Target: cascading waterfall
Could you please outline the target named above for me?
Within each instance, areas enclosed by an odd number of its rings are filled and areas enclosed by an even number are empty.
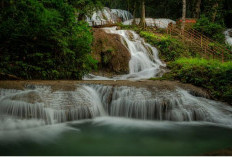
[[[162,18],[146,18],[145,21],[147,26],[152,27],[163,28],[163,29],[168,27],[168,26],[170,23],[175,24],[176,24],[176,22],[170,19]],[[124,21],[123,24],[126,25],[131,25],[133,24],[133,20],[135,19],[129,19],[131,20]],[[140,22],[140,18],[136,18],[135,21],[136,24],[138,25]]]
[[[55,90],[50,86],[27,85],[24,90],[6,89],[0,89],[0,141],[9,137],[14,140],[20,136],[26,138],[28,135],[38,139],[43,138],[45,139],[68,129],[75,129],[68,126],[69,122],[73,121],[84,122],[79,120],[85,120],[93,123],[119,123],[125,125],[135,122],[143,127],[152,124],[156,127],[159,122],[159,127],[165,127],[165,123],[171,124],[171,128],[177,124],[172,122],[180,122],[183,124],[193,124],[197,121],[200,124],[211,124],[225,127],[232,128],[232,107],[224,103],[211,100],[204,97],[198,97],[193,95],[188,91],[178,87],[174,87],[174,89],[160,89],[155,86],[144,87],[130,86],[110,85],[93,84],[81,84],[75,85],[75,89]],[[144,41],[138,34],[133,31],[125,30],[119,30],[115,27],[103,28],[104,32],[120,35],[122,44],[127,48],[130,53],[131,57],[129,64],[129,74],[119,75],[112,78],[91,75],[91,77],[87,76],[84,79],[88,80],[138,80],[161,76],[165,71],[166,66],[159,58],[157,49]],[[100,21],[104,18],[107,20],[118,20],[119,17],[124,21],[133,17],[129,12],[121,10],[113,10],[105,9],[102,11],[94,14],[91,20]],[[157,26],[158,20],[147,20],[150,24]],[[162,20],[167,23],[159,27],[167,27],[170,20]],[[226,32],[227,42],[230,43],[229,32]],[[97,118],[98,117],[105,118],[106,120]],[[43,132],[37,131],[41,129]]]
[[[131,13],[125,10],[117,9],[112,9],[105,7],[104,8],[104,9],[94,12],[92,16],[91,17],[87,17],[86,20],[89,24],[91,26],[93,25],[93,21],[95,25],[100,25],[103,23],[101,23],[102,21],[105,22],[115,23],[132,19],[133,17]]]
[[[16,91],[12,92],[5,89],[1,90],[0,101],[0,117],[3,119],[7,118],[20,119],[34,119],[43,120],[45,124],[52,124],[75,120],[84,119],[100,116],[104,116],[106,114],[101,104],[101,102],[96,92],[91,88],[87,86],[80,86],[74,91],[58,91],[52,92],[50,87],[37,87],[33,90],[29,89],[22,91]]]
[[[232,35],[231,37],[232,33],[232,29],[229,29],[224,32],[226,40],[226,43],[232,46]],[[231,32],[231,33],[230,34],[230,32]]]
[[[133,15],[129,12],[125,10],[117,9],[111,9],[111,13],[116,14],[120,19],[121,17],[122,21],[126,21],[132,19],[133,19]]]
[[[107,28],[103,29],[108,33],[121,35],[121,41],[124,45],[129,51],[131,55],[131,60],[130,58],[129,67],[130,70],[129,74],[118,76],[111,78],[107,78],[91,75],[91,77],[87,76],[83,79],[88,80],[102,80],[113,79],[120,80],[135,79],[133,80],[145,79],[153,77],[156,77],[161,74],[164,73],[164,67],[167,66],[163,63],[162,63],[158,56],[158,50],[154,47],[144,41],[138,34],[133,31],[125,30],[117,30],[117,27],[111,27]]]
[[[202,121],[219,123],[231,125],[232,121],[231,112],[232,114],[232,108],[222,103],[210,100],[205,98],[199,97],[194,96],[185,90],[177,88],[176,90],[172,91],[161,91],[155,87],[150,89],[143,88],[129,87],[124,86],[118,87],[107,86],[97,85],[91,85],[99,94],[101,98],[102,103],[105,109],[109,114],[111,116],[132,118],[148,120],[158,120],[181,121]]]
[[[216,123],[231,126],[232,124],[232,108],[223,103],[210,100],[205,98],[193,96],[185,90],[177,88],[172,91],[160,90],[154,87],[152,88],[141,88],[121,86],[107,86],[101,85],[88,84],[84,85],[78,85],[74,91],[52,91],[50,87],[46,86],[35,86],[34,90],[26,88],[25,90],[14,91],[3,89],[0,90],[0,119],[3,125],[7,121],[12,122],[8,119],[12,119],[15,121],[24,121],[32,128],[31,122],[27,120],[32,120],[36,121],[35,126],[48,124],[52,124],[83,119],[90,119],[95,117],[104,116],[122,117],[147,120],[151,120],[186,121],[202,121]],[[0,129],[6,129],[8,128],[0,127]]]

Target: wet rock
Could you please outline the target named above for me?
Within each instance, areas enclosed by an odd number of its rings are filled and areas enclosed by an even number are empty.
[[[94,29],[94,35],[93,50],[92,55],[98,62],[99,71],[102,73],[120,74],[124,74],[128,73],[129,69],[129,65],[130,57],[131,59],[130,53],[126,47],[122,44],[120,36],[115,34],[107,34],[104,30],[100,29]]]

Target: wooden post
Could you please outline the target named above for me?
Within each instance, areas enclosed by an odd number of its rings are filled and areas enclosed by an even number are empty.
[[[206,45],[204,50],[206,55],[207,52],[206,47]]]
[[[224,52],[222,50],[222,64],[224,61]]]
[[[192,42],[193,38],[192,33],[191,34],[191,46],[192,44],[193,40]]]
[[[172,27],[170,27],[170,37],[172,34]]]
[[[185,32],[186,31],[182,30],[183,42],[185,39]]]
[[[201,36],[201,49],[203,46],[202,35]]]

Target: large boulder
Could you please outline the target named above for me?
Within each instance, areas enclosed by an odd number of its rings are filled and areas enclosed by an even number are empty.
[[[131,59],[130,53],[126,47],[124,45],[122,40],[123,40],[119,35],[115,34],[110,34],[106,33],[103,29],[93,29],[94,40],[93,45],[93,50],[92,55],[99,63],[98,62],[99,71],[103,71],[107,73],[116,74],[125,74],[129,72],[129,65],[130,57]]]

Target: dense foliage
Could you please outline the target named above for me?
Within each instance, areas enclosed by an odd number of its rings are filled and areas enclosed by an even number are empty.
[[[12,74],[25,79],[79,79],[95,65],[95,61],[90,57],[92,38],[92,34],[90,29],[85,22],[77,22],[74,8],[64,0],[23,0],[19,1],[9,1],[2,6],[0,20],[0,38],[1,42],[0,49],[1,53],[0,58],[0,72],[3,73]]]
[[[223,43],[225,42],[225,37],[223,33],[222,32],[224,31],[224,27],[220,24],[215,22],[211,22],[209,18],[208,18],[204,15],[203,14],[199,20],[198,18],[196,25],[195,23],[194,28],[200,32],[201,32],[205,35],[215,40],[216,41]]]
[[[185,83],[190,83],[199,86],[203,87],[209,90],[212,96],[216,99],[227,101],[228,103],[232,104],[232,62],[228,62],[222,63],[220,61],[212,60],[208,60],[196,58],[181,58],[169,64],[168,67],[171,68],[171,71],[168,75],[175,79],[177,79]]]
[[[151,43],[153,45],[159,49],[161,59],[165,61],[166,62],[168,62],[176,60],[177,58],[184,57],[189,57],[193,55],[190,51],[188,47],[185,46],[182,42],[175,38],[173,38],[167,35],[161,34],[155,34],[151,32],[145,31],[141,31],[140,34],[140,36],[145,38],[147,42]]]

